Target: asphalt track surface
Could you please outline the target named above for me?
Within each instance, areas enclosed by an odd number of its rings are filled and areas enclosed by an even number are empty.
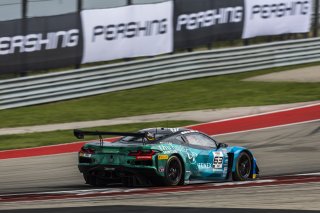
[[[304,212],[315,213],[320,211],[285,210],[271,209],[258,209],[224,208],[202,208],[196,207],[198,208],[192,207],[169,207],[137,206],[132,206],[114,205],[116,206],[100,207],[102,206],[94,207],[86,207],[64,208],[63,210],[59,209],[34,209],[12,210],[2,211],[0,212],[15,213],[40,213],[44,212],[49,213],[65,213],[63,212],[72,213],[85,213],[92,212],[96,213],[115,212],[134,212],[141,213],[145,212],[162,213],[169,213],[173,212],[178,213],[196,213],[203,212],[226,213],[302,213]]]
[[[25,210],[14,210],[14,212],[100,212],[107,210],[121,212],[162,212],[166,211],[187,212],[205,211],[230,212],[289,212],[281,209],[288,209],[292,212],[301,212],[297,210],[314,210],[319,213],[320,207],[320,182],[314,183],[304,183],[289,185],[250,187],[195,191],[133,196],[118,196],[106,198],[102,197],[90,199],[69,200],[32,202],[0,203],[0,209],[21,209]],[[309,122],[265,129],[216,136],[217,141],[228,143],[230,145],[238,145],[245,146],[252,150],[258,160],[259,166],[262,172],[261,177],[312,172],[320,172],[320,160],[319,156],[320,142],[320,120]],[[65,154],[27,158],[0,160],[0,195],[31,192],[35,193],[62,190],[66,191],[77,190],[92,190],[89,186],[85,185],[76,167],[76,153]],[[39,210],[26,210],[23,208],[51,208]],[[122,189],[119,185],[110,190]],[[85,206],[80,208],[77,206]]]

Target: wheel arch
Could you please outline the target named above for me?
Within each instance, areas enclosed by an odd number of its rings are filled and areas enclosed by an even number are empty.
[[[234,152],[233,153],[233,159],[232,172],[235,172],[236,170],[236,165],[238,158],[239,155],[243,152],[247,153],[249,156],[252,164],[252,168],[250,174],[252,176],[254,172],[256,165],[255,167],[256,163],[255,158],[254,158],[252,153],[247,149],[242,149],[238,150]]]
[[[183,185],[184,184],[186,172],[185,173],[186,169],[185,166],[186,162],[185,161],[179,153],[175,153],[170,156],[175,156],[181,161],[183,174],[182,173],[182,178],[179,184],[179,185]]]

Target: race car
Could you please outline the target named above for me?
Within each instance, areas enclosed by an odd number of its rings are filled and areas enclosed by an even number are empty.
[[[78,153],[78,158],[79,162],[78,167],[83,176],[86,183],[95,186],[103,186],[116,183],[121,183],[125,186],[150,185],[161,185],[172,186],[188,184],[193,181],[245,181],[257,178],[259,174],[259,169],[252,152],[246,148],[219,143],[209,136],[201,132],[184,128],[155,128],[143,129],[135,133],[121,132],[86,131],[78,130],[74,130],[74,135],[79,139],[83,139],[85,135],[98,135],[101,140],[85,144]],[[114,142],[106,142],[102,137],[106,135],[123,136]]]

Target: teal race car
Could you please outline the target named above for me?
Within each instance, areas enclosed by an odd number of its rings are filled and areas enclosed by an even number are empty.
[[[258,177],[259,171],[256,160],[251,151],[245,148],[236,146],[229,146],[223,143],[218,143],[211,137],[201,132],[184,128],[152,128],[140,130],[136,133],[114,132],[88,131],[74,130],[74,135],[79,139],[83,139],[85,135],[98,135],[101,140],[85,144],[81,149],[78,156],[79,162],[78,167],[83,176],[86,183],[95,186],[104,186],[109,184],[120,183],[126,186],[149,185],[164,185],[171,186],[188,184],[193,181],[205,180],[208,181],[224,181],[228,180],[243,181],[254,179]],[[113,142],[107,142],[102,139],[104,135],[124,136]]]

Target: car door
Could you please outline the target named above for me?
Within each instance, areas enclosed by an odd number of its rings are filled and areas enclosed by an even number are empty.
[[[194,132],[185,135],[184,137],[188,143],[189,148],[192,153],[196,153],[195,156],[195,160],[196,162],[191,170],[192,173],[191,178],[196,179],[208,179],[223,178],[226,176],[228,157],[226,153],[217,149],[217,145],[215,141],[211,138],[204,134],[198,132]]]

